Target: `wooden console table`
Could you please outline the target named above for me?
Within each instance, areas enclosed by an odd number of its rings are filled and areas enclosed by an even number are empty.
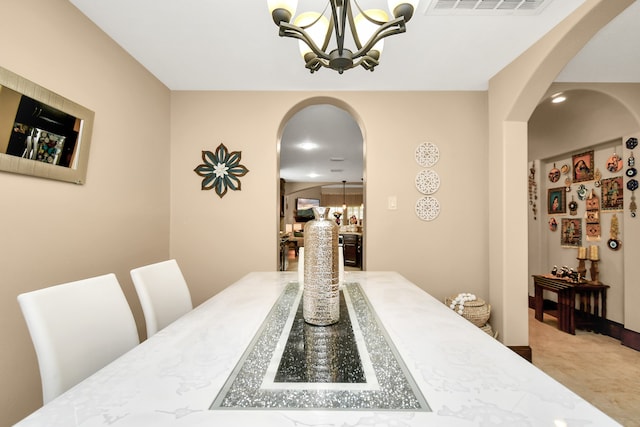
[[[574,335],[576,327],[581,327],[598,332],[602,330],[603,322],[606,318],[606,292],[609,286],[596,282],[585,282],[577,284],[561,279],[540,275],[533,275],[535,296],[535,318],[539,321],[543,321],[544,307],[543,291],[547,290],[556,293],[558,297],[557,308],[558,329]],[[576,296],[580,297],[578,315],[576,320]]]

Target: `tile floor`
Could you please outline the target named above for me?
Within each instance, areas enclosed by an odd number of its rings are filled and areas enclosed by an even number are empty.
[[[603,335],[577,329],[575,336],[557,330],[557,319],[545,314],[543,322],[535,321],[533,309],[529,309],[529,343],[532,349],[533,364],[626,427],[640,427],[640,352],[621,345],[619,340]]]

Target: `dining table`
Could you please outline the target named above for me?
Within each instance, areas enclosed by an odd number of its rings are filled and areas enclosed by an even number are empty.
[[[154,335],[16,424],[20,427],[125,426],[217,426],[288,426],[292,427],[323,426],[616,426],[617,422],[433,296],[395,271],[346,271],[340,287],[340,322],[326,326],[309,325],[303,318],[303,289],[296,272],[250,272]]]

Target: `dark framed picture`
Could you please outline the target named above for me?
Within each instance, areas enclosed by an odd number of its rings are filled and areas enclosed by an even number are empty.
[[[577,182],[588,181],[594,180],[594,151],[593,150],[579,154],[577,154],[572,156],[573,166],[573,183]]]
[[[618,177],[601,179],[601,189],[602,193],[601,198],[601,206],[602,210],[616,211],[623,210],[623,176]]]
[[[582,243],[582,220],[574,218],[563,218],[561,224],[561,246],[566,247],[580,247]]]
[[[566,202],[565,195],[566,191],[565,187],[560,187],[556,188],[548,189],[548,197],[547,202],[548,210],[548,214],[559,214],[566,213]]]

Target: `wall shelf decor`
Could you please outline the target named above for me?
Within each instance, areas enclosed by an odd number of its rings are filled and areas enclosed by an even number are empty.
[[[197,166],[194,170],[197,174],[203,178],[201,185],[201,190],[208,190],[215,189],[216,194],[222,199],[228,190],[241,191],[241,184],[239,177],[246,175],[249,171],[246,167],[240,164],[241,156],[241,151],[237,151],[229,152],[227,148],[224,144],[220,144],[214,152],[202,150],[202,157],[203,163]]]

